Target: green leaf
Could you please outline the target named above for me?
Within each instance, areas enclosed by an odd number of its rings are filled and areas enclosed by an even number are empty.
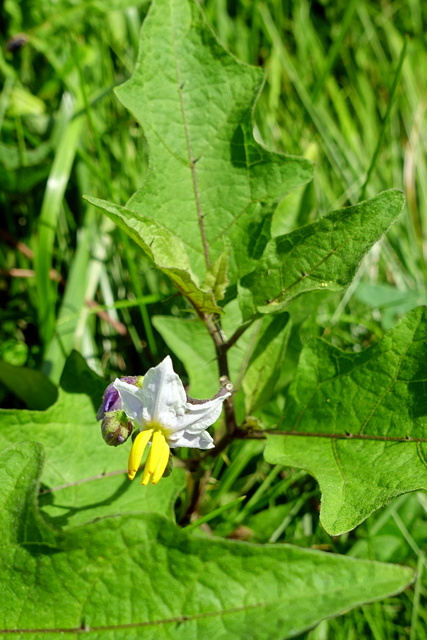
[[[170,348],[184,364],[190,379],[189,394],[195,397],[210,397],[219,389],[219,376],[215,350],[213,342],[204,325],[197,319],[190,319],[176,318],[169,316],[156,316],[152,319],[154,325]],[[257,329],[255,322],[231,349],[228,353],[229,358],[230,378],[237,390],[240,386],[241,379],[244,371],[242,367],[246,366],[254,347],[253,334]],[[227,340],[241,324],[241,316],[236,299],[224,306],[224,314],[222,318],[222,331],[224,336]]]
[[[266,317],[259,323],[258,338],[248,363],[242,383],[245,394],[246,412],[249,414],[261,407],[273,396],[275,385],[279,377],[281,367],[286,350],[291,326],[288,314],[284,313],[276,317]]]
[[[350,284],[362,259],[376,241],[378,241],[400,214],[404,202],[402,192],[395,190],[388,190],[372,199],[354,206],[335,211],[312,223],[288,234],[274,238],[268,244],[262,257],[254,271],[242,278],[239,293],[243,315],[245,319],[258,313],[271,313],[283,310],[295,297],[305,292],[317,290],[339,291]]]
[[[310,340],[302,351],[295,379],[290,387],[282,426],[289,432],[300,432],[301,436],[270,435],[264,455],[268,462],[306,469],[318,480],[322,492],[321,523],[330,534],[337,535],[353,528],[373,512],[396,496],[420,489],[427,490],[427,363],[427,308],[419,307],[409,313],[377,344],[359,353],[343,352],[319,339]]]
[[[134,211],[93,197],[86,197],[86,200],[104,212],[124,231],[134,240],[153,261],[156,267],[169,276],[181,293],[188,298],[199,311],[207,313],[222,313],[222,309],[216,305],[212,292],[202,290],[198,282],[198,278],[192,273],[185,246],[181,240],[167,229],[150,218],[140,215]]]
[[[46,453],[46,462],[42,479],[41,507],[53,524],[64,526],[76,525],[105,515],[130,512],[149,511],[166,514],[173,519],[173,503],[178,493],[183,487],[185,475],[183,469],[175,469],[171,476],[162,480],[157,486],[142,488],[137,478],[131,483],[127,478],[126,473],[130,442],[117,448],[107,446],[101,436],[100,423],[96,423],[95,414],[101,402],[106,383],[88,369],[82,357],[74,352],[68,360],[62,376],[57,402],[45,411],[0,410],[0,451],[20,442],[29,441],[42,443]]]
[[[54,384],[41,372],[24,367],[18,367],[0,360],[0,380],[6,387],[26,404],[30,409],[43,410],[50,406],[57,399],[57,390]]]
[[[219,255],[214,264],[209,270],[206,279],[206,287],[212,291],[215,299],[220,301],[224,298],[226,289],[229,284],[228,276],[229,254],[229,247],[225,247],[227,248]]]
[[[309,160],[270,152],[253,139],[252,111],[263,80],[262,71],[237,60],[222,47],[206,23],[197,3],[190,0],[154,0],[142,28],[137,65],[131,79],[116,90],[119,99],[134,115],[143,128],[149,147],[149,171],[143,186],[129,201],[126,209],[114,210],[104,205],[105,212],[116,221],[121,217],[121,227],[142,244],[150,245],[146,237],[147,218],[174,237],[168,263],[162,262],[164,268],[181,269],[181,262],[174,259],[172,250],[177,243],[179,256],[183,245],[189,261],[189,271],[202,283],[226,246],[230,245],[229,282],[250,271],[259,259],[270,236],[271,215],[276,202],[291,190],[311,179],[313,167]]]
[[[212,340],[205,327],[198,318],[192,319],[177,318],[169,316],[155,316],[152,322],[170,348],[184,364],[190,379],[190,395],[201,398],[212,396],[219,389],[219,376],[215,350]],[[255,322],[231,349],[228,353],[229,357],[230,377],[236,390],[239,386],[243,372],[242,365],[246,365],[254,345],[252,341],[253,332],[257,329]],[[241,316],[236,299],[224,306],[224,314],[222,318],[222,331],[224,336],[227,340],[241,324]]]
[[[257,542],[268,542],[270,537],[289,515],[292,509],[293,505],[292,503],[288,504],[281,504],[277,506],[272,506],[256,513],[247,518],[245,522],[245,526],[249,531],[250,539]]]
[[[188,393],[195,398],[207,398],[213,396],[219,389],[219,377],[214,346],[205,326],[198,319],[190,320],[168,316],[153,316],[152,321],[153,325],[163,338],[170,349],[183,363],[189,376],[190,383]]]
[[[388,284],[372,284],[368,282],[361,282],[355,290],[355,297],[363,303],[370,307],[381,311],[381,323],[385,330],[392,328],[396,322],[398,318],[417,306],[427,304],[427,292],[421,288],[412,288],[409,290],[402,290]]]
[[[409,568],[344,557],[282,545],[263,546],[215,539],[201,539],[193,536],[157,514],[129,515],[106,518],[59,534],[44,524],[34,507],[37,474],[42,466],[41,445],[27,443],[10,449],[0,456],[0,479],[2,490],[0,497],[2,545],[0,553],[3,580],[0,627],[1,633],[21,634],[30,640],[59,637],[68,632],[70,637],[78,637],[83,627],[96,640],[136,640],[146,635],[161,640],[175,640],[205,637],[220,640],[239,640],[245,636],[255,640],[277,640],[293,636],[314,625],[323,618],[333,616],[365,602],[385,597],[402,590],[414,580],[414,571]]]

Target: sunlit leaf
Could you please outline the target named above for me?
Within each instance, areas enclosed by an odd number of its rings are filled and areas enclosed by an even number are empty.
[[[274,238],[269,242],[259,263],[252,272],[241,280],[240,291],[241,305],[244,317],[249,317],[258,313],[271,313],[283,310],[295,297],[305,292],[317,290],[339,291],[350,284],[362,259],[374,243],[378,241],[400,214],[404,202],[402,192],[395,190],[390,190],[360,204],[333,212],[314,222],[288,234]]]
[[[9,449],[0,456],[2,550],[0,554],[3,583],[0,611],[0,633],[14,632],[32,640],[62,636],[79,637],[83,629],[96,639],[139,639],[143,635],[168,640],[207,638],[234,640],[249,637],[255,640],[282,640],[313,626],[322,618],[339,614],[351,607],[398,592],[412,582],[415,573],[409,568],[344,557],[282,545],[261,546],[217,539],[201,539],[193,536],[157,514],[129,515],[105,518],[60,534],[46,525],[34,509],[36,479],[41,470],[42,452],[40,444],[26,443]]]
[[[374,511],[395,497],[406,492],[427,488],[427,308],[419,307],[409,313],[377,344],[359,353],[343,352],[320,339],[309,341],[302,352],[296,376],[290,388],[281,430],[301,432],[302,436],[288,436],[270,435],[264,455],[269,462],[304,468],[318,479],[322,493],[321,521],[327,531],[335,535],[353,528]]]
[[[142,28],[137,65],[130,80],[116,90],[118,96],[142,126],[149,146],[149,173],[142,187],[122,210],[98,202],[105,212],[139,243],[150,246],[148,220],[157,227],[156,233],[178,247],[178,256],[182,256],[184,247],[188,262],[187,271],[196,289],[204,282],[224,250],[230,251],[228,274],[221,265],[223,285],[226,277],[232,282],[252,269],[260,257],[270,237],[270,222],[275,203],[288,192],[309,180],[312,175],[312,164],[306,159],[269,152],[253,138],[252,111],[263,80],[263,70],[238,61],[221,46],[206,23],[197,3],[189,0],[155,0]],[[182,269],[182,262],[170,256],[160,264],[163,269]]]

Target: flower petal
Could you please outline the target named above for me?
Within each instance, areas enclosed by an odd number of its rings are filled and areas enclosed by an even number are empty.
[[[183,429],[190,434],[197,434],[213,424],[218,418],[221,412],[224,399],[230,396],[232,394],[228,392],[226,394],[208,401],[202,404],[193,404],[187,403],[185,414],[177,418],[177,426],[179,430]]]
[[[180,434],[175,434],[176,441],[173,436],[168,439],[169,444],[172,448],[177,447],[186,447],[204,449],[210,449],[214,448],[214,444],[213,439],[207,431],[204,431],[201,433],[192,434],[188,432],[183,432]]]
[[[106,413],[112,411],[122,409],[122,403],[118,392],[114,386],[114,383],[110,383],[107,387],[103,395],[102,403],[98,410],[96,417],[97,421],[103,419]],[[133,385],[142,387],[143,376],[125,376],[120,378],[120,380]]]
[[[103,395],[102,403],[98,410],[96,417],[96,420],[102,420],[104,417],[106,412],[117,410],[121,408],[121,401],[119,395],[117,391],[114,387],[114,383],[110,383],[107,387]]]
[[[143,392],[141,388],[132,384],[128,384],[127,382],[117,379],[113,383],[115,389],[118,391],[122,404],[122,409],[130,419],[140,425],[142,424],[143,397]]]
[[[185,391],[182,383],[178,375],[174,372],[171,359],[168,355],[159,365],[153,368],[149,369],[145,376],[142,391],[142,401],[143,405],[142,418],[145,423],[153,421],[157,422],[167,429],[173,432],[182,428],[177,424],[177,420],[184,416],[187,404]]]

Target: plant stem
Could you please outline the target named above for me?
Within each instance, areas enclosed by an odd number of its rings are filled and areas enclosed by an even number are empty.
[[[180,521],[181,526],[185,526],[189,524],[194,513],[196,513],[205,490],[206,485],[211,472],[210,470],[204,470],[202,463],[203,461],[212,457],[218,457],[227,446],[238,436],[239,430],[236,421],[235,411],[232,396],[225,398],[224,405],[226,432],[213,449],[202,457],[194,458],[184,461],[187,468],[192,471],[193,479],[188,505]],[[199,312],[199,316],[204,323],[213,341],[217,358],[220,380],[223,387],[230,383],[227,353],[228,346],[221,329],[220,321],[212,315],[203,315]],[[239,336],[234,339],[237,340]]]
[[[190,495],[188,504],[180,520],[180,525],[184,527],[190,524],[192,519],[193,514],[197,513],[199,504],[204,493],[207,482],[210,475],[210,471],[205,471],[200,467],[194,471],[191,475],[192,488],[189,492]]]
[[[243,334],[252,324],[256,318],[255,316],[243,323],[225,343],[224,348],[227,351],[234,345]]]
[[[221,329],[219,319],[215,320],[212,315],[205,315],[203,318],[205,325],[214,343],[217,359],[220,378],[222,384],[226,384],[229,379],[229,370],[227,354],[228,347]],[[231,442],[238,429],[235,416],[234,403],[231,395],[224,401],[225,421],[228,439]]]

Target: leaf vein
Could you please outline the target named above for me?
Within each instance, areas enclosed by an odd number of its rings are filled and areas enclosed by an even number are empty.
[[[175,65],[178,93],[182,118],[184,129],[189,160],[189,165],[191,173],[197,213],[202,242],[204,256],[207,270],[209,270],[211,266],[209,250],[203,218],[204,218],[200,198],[195,161],[192,153],[192,149],[190,135],[184,107],[184,99],[183,95],[176,43],[175,34],[173,27],[174,22],[172,17],[173,9],[171,3],[171,28],[174,50]]]
[[[420,461],[427,469],[427,459],[422,448],[422,446],[421,442],[417,442],[417,453]]]

